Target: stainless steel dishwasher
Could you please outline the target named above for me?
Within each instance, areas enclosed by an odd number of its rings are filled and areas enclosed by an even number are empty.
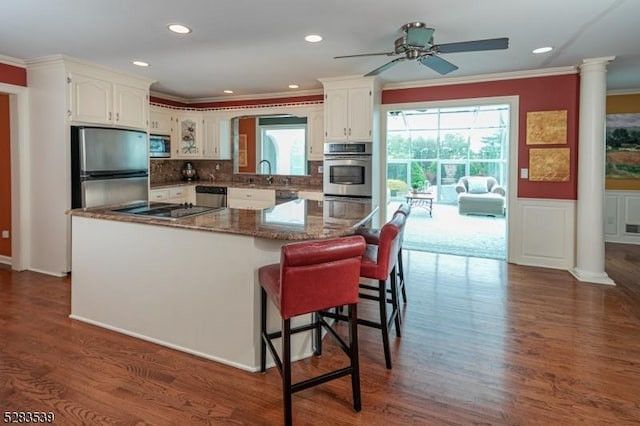
[[[209,207],[227,207],[227,187],[201,186],[195,186],[196,194],[196,206]]]

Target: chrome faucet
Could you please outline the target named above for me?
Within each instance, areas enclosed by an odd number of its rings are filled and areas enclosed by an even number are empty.
[[[268,174],[271,175],[271,164],[268,160],[264,159],[266,160],[261,160],[259,163],[259,167],[261,167],[262,163],[265,162],[267,163],[268,167]]]
[[[268,160],[264,159],[266,160],[261,160],[259,163],[259,167],[261,167],[262,163],[265,162],[268,166],[268,175],[266,179],[269,185],[271,185],[273,180],[272,172],[271,168],[271,164]]]

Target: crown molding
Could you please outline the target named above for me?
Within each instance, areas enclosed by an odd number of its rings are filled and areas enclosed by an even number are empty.
[[[23,60],[3,55],[0,54],[0,63],[2,63],[13,66],[22,68],[26,68],[27,63]]]
[[[476,83],[494,81],[516,79],[544,77],[558,75],[575,74],[579,72],[577,66],[570,66],[568,67],[563,67],[543,69],[529,70],[512,72],[488,74],[472,76],[462,77],[441,78],[436,80],[425,80],[383,84],[382,90],[389,90],[410,88],[427,87]]]
[[[606,95],[640,95],[640,89],[620,89],[616,90],[611,90],[606,92]]]
[[[277,92],[248,95],[231,95],[215,97],[197,98],[190,99],[185,102],[189,103],[196,103],[219,102],[239,101],[263,99],[291,98],[316,95],[323,95],[323,89],[314,89],[312,90],[296,90],[284,92]]]

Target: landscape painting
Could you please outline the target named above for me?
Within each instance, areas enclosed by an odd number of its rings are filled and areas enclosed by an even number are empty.
[[[640,179],[640,113],[629,113],[627,114],[608,114],[606,120],[606,177],[616,179]]]

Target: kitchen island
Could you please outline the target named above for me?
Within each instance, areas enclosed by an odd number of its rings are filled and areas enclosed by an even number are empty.
[[[86,322],[250,371],[256,371],[259,363],[259,343],[260,293],[257,275],[258,268],[266,264],[279,262],[281,245],[297,241],[337,237],[348,234],[371,219],[378,209],[368,201],[344,200],[295,200],[264,210],[221,209],[193,217],[174,220],[156,219],[113,213],[110,208],[78,209],[69,212],[72,219],[72,267],[71,318]],[[297,359],[310,356],[310,335],[300,334],[292,344],[292,352]],[[280,322],[276,309],[271,308],[269,318],[270,329],[278,329]]]

